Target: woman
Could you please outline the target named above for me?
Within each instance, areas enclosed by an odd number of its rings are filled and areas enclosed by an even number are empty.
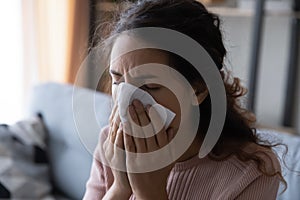
[[[126,108],[130,117],[130,123],[126,123],[120,119],[120,104],[116,103],[110,118],[110,125],[101,131],[99,144],[95,151],[93,164],[84,199],[265,199],[276,199],[279,183],[285,183],[281,174],[279,162],[272,150],[272,145],[265,143],[258,138],[254,126],[255,118],[253,114],[241,107],[240,98],[246,93],[238,78],[231,78],[229,72],[225,70],[223,61],[226,55],[226,50],[223,44],[219,18],[210,12],[198,1],[188,0],[142,0],[133,4],[121,14],[113,27],[109,38],[113,41],[111,46],[107,46],[110,56],[110,63],[109,70],[112,81],[112,89],[124,83],[134,85],[151,95],[157,103],[176,114],[169,125],[158,129],[155,124],[159,124],[162,119],[160,114],[156,111],[150,112],[151,105],[144,105],[142,101],[136,99]],[[208,88],[200,74],[192,64],[177,54],[164,50],[151,48],[137,49],[123,55],[120,49],[130,48],[136,40],[118,35],[123,32],[146,27],[154,27],[171,29],[186,35],[194,40],[203,47],[213,61],[222,78],[226,92],[227,107],[225,122],[219,139],[210,153],[202,159],[197,156],[210,122],[211,112],[211,100]],[[179,133],[180,125],[186,123],[195,124],[193,115],[184,115],[178,95],[185,99],[191,99],[191,106],[184,109],[188,114],[196,106],[201,112],[201,120],[196,123],[198,127],[195,138],[180,156],[169,155],[174,157],[174,161],[162,167],[147,171],[138,171],[130,170],[132,165],[139,166],[141,160],[131,158],[129,152],[137,154],[155,152],[170,144]],[[191,86],[194,96],[190,95],[189,89],[181,85],[181,82],[165,74],[164,76],[168,81],[178,85],[176,94],[162,84],[148,82],[136,84],[134,77],[143,72],[138,68],[148,63],[156,63],[169,67],[183,76]],[[132,137],[134,133],[140,131],[132,125],[133,123],[143,126],[153,124],[153,135],[145,138]],[[122,162],[125,170],[109,165],[116,162]],[[160,66],[144,66],[145,70],[156,71]],[[125,156],[117,155],[116,147],[125,150]],[[163,161],[163,154],[161,158],[153,158],[153,163]],[[185,129],[184,133],[188,137],[190,133],[189,129]],[[112,96],[117,102],[118,93]],[[190,49],[191,53],[195,49]]]

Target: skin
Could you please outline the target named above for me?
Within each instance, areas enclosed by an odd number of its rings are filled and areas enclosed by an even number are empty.
[[[173,92],[167,88],[157,84],[150,83],[142,86],[141,88],[150,94],[154,98],[156,102],[173,111],[176,115],[168,128],[160,130],[155,136],[147,138],[135,138],[130,135],[129,131],[140,131],[130,128],[125,130],[124,126],[130,126],[130,124],[122,124],[118,115],[118,108],[116,104],[113,110],[110,119],[110,132],[104,144],[105,154],[112,162],[117,162],[124,160],[125,165],[130,167],[130,163],[139,162],[136,160],[129,160],[123,159],[118,155],[116,155],[116,146],[131,152],[145,153],[157,150],[168,144],[176,134],[180,124],[181,115],[179,102]],[[128,199],[133,192],[137,199],[168,199],[166,188],[167,180],[169,173],[176,162],[184,161],[198,154],[201,142],[196,138],[191,145],[183,155],[179,159],[162,169],[155,171],[144,173],[128,173],[119,171],[112,169],[114,178],[114,182],[112,186],[106,194],[104,199]],[[111,58],[110,72],[113,84],[112,89],[121,82],[129,83],[135,85],[134,76],[139,75],[127,73],[132,69],[140,65],[148,63],[160,63],[166,65],[169,63],[169,56],[157,50],[144,49],[137,51],[131,52],[116,60]],[[144,107],[142,103],[135,99],[132,104],[128,108],[128,113],[131,117],[134,123],[144,126],[154,121],[159,122],[161,120],[158,114],[154,112],[150,118],[149,113],[149,106]],[[130,40],[122,38],[117,40],[114,47],[125,46],[130,45]],[[202,92],[196,98],[197,103],[201,103],[207,95],[207,91]],[[118,54],[115,49],[120,48],[113,48],[113,54]],[[110,142],[115,145],[109,145]],[[153,127],[153,132],[156,132]]]

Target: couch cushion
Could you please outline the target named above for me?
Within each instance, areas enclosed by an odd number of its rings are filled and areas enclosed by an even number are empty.
[[[85,184],[89,176],[92,159],[92,153],[97,143],[100,129],[108,123],[108,119],[111,109],[111,97],[104,94],[81,88],[73,88],[73,86],[54,83],[47,83],[35,87],[32,92],[29,108],[29,112],[31,115],[39,112],[43,114],[44,120],[49,132],[49,146],[51,170],[54,187],[71,199],[81,199],[85,190]],[[270,141],[277,142],[281,142],[287,145],[289,150],[286,159],[287,166],[293,170],[300,171],[300,137],[288,135],[288,134],[270,130],[259,130],[258,132],[261,137]],[[299,174],[287,169],[282,162],[282,169],[284,177],[288,184],[287,190],[282,194],[278,196],[278,200],[300,198],[300,191],[298,188],[300,184],[300,178]],[[282,157],[284,149],[281,147],[273,149]]]
[[[287,190],[281,194],[283,187],[280,188],[277,200],[300,199],[300,189],[299,191],[300,182],[300,137],[295,135],[291,135],[287,133],[280,132],[272,130],[268,130],[264,129],[258,131],[259,135],[264,139],[266,139],[271,142],[284,144],[288,147],[288,151],[285,158],[283,156],[285,152],[285,147],[283,146],[274,147],[274,149],[278,155],[281,162],[282,169],[282,173],[287,183]]]
[[[20,121],[15,124],[9,126],[7,125],[0,125],[0,199],[53,199],[50,194],[52,189],[49,178],[49,169],[46,151],[46,130],[40,117],[34,117],[32,118]]]
[[[47,83],[35,87],[32,92],[30,100],[29,110],[29,114],[42,113],[47,128],[49,132],[49,156],[52,179],[54,187],[68,197],[74,199],[82,199],[85,189],[85,184],[89,176],[92,159],[92,153],[97,143],[100,129],[107,124],[111,106],[111,98],[107,95],[82,88],[73,87],[72,85],[66,85],[54,83]]]

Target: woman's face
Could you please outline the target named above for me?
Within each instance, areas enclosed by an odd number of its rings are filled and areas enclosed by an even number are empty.
[[[110,65],[110,74],[112,78],[112,91],[114,91],[114,87],[121,82],[123,82],[138,86],[137,84],[137,80],[140,81],[141,71],[136,69],[142,65],[152,63],[158,63],[163,65],[168,66],[169,62],[169,58],[167,54],[161,51],[152,49],[147,49],[139,50],[131,52],[119,57],[118,51],[119,47],[123,48],[130,45],[128,39],[123,39],[123,38],[116,41],[113,47],[112,53]],[[169,109],[176,114],[176,115],[169,127],[174,129],[176,133],[181,122],[180,121],[181,115],[179,103],[174,93],[168,88],[156,83],[143,84],[140,88],[150,94],[155,100],[159,104]],[[159,77],[163,77],[164,81],[171,78],[171,76],[164,75]],[[155,66],[153,66],[152,72],[155,71]],[[175,92],[180,93],[180,90]],[[179,90],[181,88],[176,88]],[[118,58],[116,59],[112,59],[113,58]],[[143,80],[144,82],[147,80]]]
[[[114,90],[117,85],[122,82],[128,83],[139,87],[151,95],[157,103],[167,108],[176,114],[176,116],[168,127],[173,129],[175,134],[179,131],[183,131],[184,137],[189,138],[194,137],[193,132],[198,130],[198,125],[200,118],[195,115],[195,110],[199,113],[198,106],[207,96],[207,90],[196,97],[194,94],[194,90],[183,77],[183,76],[169,66],[170,63],[169,56],[166,52],[155,49],[143,49],[134,51],[130,51],[133,44],[129,37],[125,37],[117,39],[112,48],[110,64],[110,74],[112,78],[112,91],[114,95]],[[180,157],[179,161],[184,160],[198,153],[201,143],[198,137],[196,137],[185,153]],[[145,80],[143,80],[141,85],[141,79],[148,79],[152,80],[151,76],[160,77],[153,82]],[[124,54],[127,49],[129,53]],[[162,68],[167,70],[159,70]],[[113,95],[113,99],[117,96]],[[178,145],[182,145],[179,141]],[[157,65],[158,62],[161,65]],[[196,129],[192,128],[196,126]]]

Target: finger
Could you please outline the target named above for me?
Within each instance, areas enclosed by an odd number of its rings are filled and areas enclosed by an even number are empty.
[[[159,147],[157,144],[155,135],[156,133],[153,126],[152,122],[151,121],[149,125],[146,125],[150,127],[148,128],[147,132],[146,134],[144,129],[144,133],[147,135],[149,136],[146,139],[146,143],[147,151],[149,152],[154,151],[160,148]],[[146,108],[147,114],[149,114],[149,111],[150,105],[147,105]],[[152,131],[151,132],[151,133],[148,132]],[[150,129],[151,127],[151,130],[148,129]]]
[[[110,115],[109,120],[112,124],[114,121],[116,121],[116,118],[119,114],[118,104],[116,103],[115,103]]]
[[[139,126],[139,120],[137,115],[135,111],[135,109],[133,105],[129,105],[128,107],[129,115],[129,117],[130,115],[129,120],[131,124],[135,124]]]
[[[167,133],[164,129],[155,135],[157,143],[158,146],[161,147],[166,146],[164,145],[168,144],[168,138]]]
[[[125,169],[126,167],[126,163],[125,152],[123,151],[124,147],[123,136],[123,128],[121,123],[117,131],[115,143],[113,146],[114,148],[114,152],[112,161],[113,167],[120,169]]]
[[[168,151],[169,149],[169,154],[170,158],[174,158],[172,159],[176,160],[176,146],[175,148],[174,144],[170,144],[171,140],[175,137],[175,132],[174,128],[168,128],[166,132],[167,132],[168,142],[169,143],[167,147]]]
[[[136,148],[134,143],[133,138],[131,135],[131,129],[125,126],[129,126],[128,124],[124,124],[126,132],[124,133],[123,134],[124,147],[127,153],[128,152],[136,152]]]
[[[133,106],[130,105],[129,108],[129,112],[133,121],[131,124],[131,128],[133,135],[133,141],[136,148],[136,152],[146,152],[147,149],[146,144],[145,138],[142,128],[139,123],[139,121],[137,125],[136,122],[138,121],[138,117]]]
[[[109,134],[107,138],[104,142],[103,144],[103,148],[104,154],[103,154],[109,165],[110,163],[111,165],[111,161],[114,153],[113,143],[111,143],[111,140],[110,135],[112,134]]]
[[[123,149],[124,149],[123,133],[123,128],[122,123],[121,123],[117,131],[115,142],[114,144],[115,150],[115,152],[117,147]]]
[[[146,108],[147,112],[149,117],[154,130],[155,134],[159,132],[164,128],[164,124],[163,119],[162,119],[160,114],[159,113],[156,109],[158,109],[158,107],[147,105]]]
[[[137,113],[138,120],[141,126],[146,126],[150,122],[145,109],[144,108],[143,104],[138,100],[133,100],[133,105],[135,109],[136,115]]]
[[[146,148],[145,150],[152,151],[157,149],[157,147],[155,145],[155,137],[153,137],[155,134],[155,129],[154,129],[152,124],[151,123],[146,110],[141,102],[137,100],[134,100],[133,103],[137,116],[141,126],[142,126],[143,135],[145,139],[144,140]],[[144,141],[139,141],[142,142]],[[144,150],[143,148],[142,150]],[[144,148],[144,145],[143,146]]]
[[[146,140],[147,139],[143,138],[132,137],[133,139],[134,144],[136,148],[136,152],[139,153],[143,153],[147,152],[146,141]]]
[[[145,133],[144,135],[143,126],[142,128],[139,122],[138,117],[135,110],[133,105],[129,105],[127,112],[127,116],[131,116],[129,118],[130,128],[131,126],[131,132],[133,137],[141,138],[145,138]]]
[[[115,114],[113,120],[115,124],[116,122],[119,126],[120,122],[119,110],[118,106],[115,111]]]
[[[116,137],[120,122],[121,121],[118,113],[118,108],[116,108],[114,117],[113,118],[111,128],[111,140],[110,140],[113,144],[115,141]]]
[[[163,121],[160,115],[157,110],[153,107],[147,106],[146,108],[151,121],[151,123],[156,134],[155,133],[156,142],[158,147],[162,147],[168,143],[168,138],[167,134],[165,130]]]
[[[115,141],[117,134],[118,128],[119,130],[120,120],[119,116],[118,114],[115,118],[115,120],[113,124],[111,138],[111,142],[114,143],[115,143]]]
[[[159,147],[157,144],[155,136],[150,136],[152,137],[149,137],[145,139],[146,141],[146,147],[148,152],[154,151],[160,148]]]
[[[115,125],[116,127],[115,122],[115,117],[117,112],[117,108],[118,108],[117,104],[115,102],[113,109],[109,118],[110,128],[108,136],[109,141],[113,143],[114,143],[115,136],[112,135],[115,135],[116,128]]]
[[[113,128],[111,125],[109,128],[109,132],[106,140],[110,142],[112,145],[114,142],[112,137],[113,133],[113,130],[112,132]]]
[[[169,143],[175,136],[175,133],[173,128],[169,128],[167,131],[167,137]]]
[[[117,103],[115,103],[111,112],[110,116],[109,121],[112,122],[116,113],[116,111],[118,107]]]
[[[132,133],[132,136],[137,137],[141,137],[143,136],[140,124],[139,123],[137,115],[133,106],[131,105],[128,106],[127,115],[130,116],[129,119],[130,126],[131,128],[130,132]]]
[[[118,128],[117,124],[115,122],[111,128],[110,135],[110,141],[113,145],[115,143],[116,133],[118,131],[116,131]]]

